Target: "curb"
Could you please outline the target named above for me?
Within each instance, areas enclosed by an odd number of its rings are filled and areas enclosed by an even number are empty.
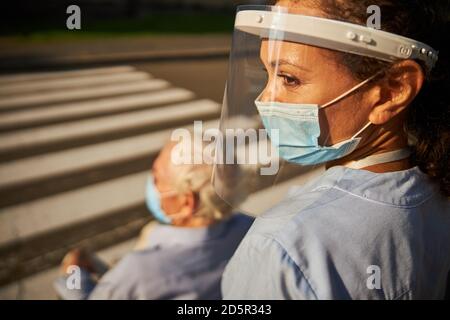
[[[121,63],[140,62],[162,61],[169,60],[186,60],[224,58],[229,57],[230,47],[221,47],[219,48],[211,48],[174,50],[142,51],[136,52],[116,53],[94,54],[84,54],[69,56],[64,56],[38,57],[34,58],[26,57],[19,57],[9,58],[5,57],[0,59],[0,69],[5,71],[18,70],[33,70],[45,68],[56,69],[71,67],[75,67],[95,65],[104,65]]]

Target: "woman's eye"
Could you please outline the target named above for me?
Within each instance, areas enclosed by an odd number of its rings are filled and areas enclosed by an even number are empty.
[[[282,78],[285,85],[290,86],[297,86],[301,83],[300,82],[297,78],[284,74],[279,74],[278,76]]]

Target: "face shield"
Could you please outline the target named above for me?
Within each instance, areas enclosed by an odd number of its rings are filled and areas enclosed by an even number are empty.
[[[344,52],[378,59],[384,61],[393,62],[403,59],[421,59],[430,70],[437,59],[437,52],[425,44],[403,37],[358,25],[290,12],[287,7],[265,6],[239,6],[237,12],[229,63],[229,72],[224,97],[219,131],[220,135],[216,139],[215,160],[212,181],[217,194],[236,210],[248,214],[257,215],[271,207],[289,194],[293,187],[296,191],[322,173],[327,162],[341,158],[353,152],[357,147],[360,140],[359,136],[371,123],[365,123],[346,138],[339,141],[329,141],[329,131],[337,126],[346,126],[345,119],[326,120],[325,109],[337,105],[372,80],[376,75],[356,83],[347,70],[337,61],[335,53]]]

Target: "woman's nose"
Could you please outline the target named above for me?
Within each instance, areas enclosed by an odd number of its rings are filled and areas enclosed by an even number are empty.
[[[261,102],[267,102],[269,101],[268,96],[267,92],[266,94],[266,89],[264,89],[259,96],[257,100]]]
[[[270,79],[267,79],[265,83],[265,86],[258,96],[256,100],[262,102],[268,102],[269,100],[270,94],[269,96],[270,87],[270,83],[271,83]]]
[[[269,82],[266,86],[261,93],[258,98],[259,101],[264,102],[276,101],[277,99],[276,95],[276,91],[273,85]]]

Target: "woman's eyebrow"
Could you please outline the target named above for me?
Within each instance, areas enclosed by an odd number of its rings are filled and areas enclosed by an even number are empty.
[[[290,65],[297,68],[302,70],[306,72],[311,72],[311,70],[305,67],[301,66],[300,66],[289,61],[284,59],[280,59],[276,60],[272,60],[270,64],[272,68],[274,68],[278,66],[285,65]]]

